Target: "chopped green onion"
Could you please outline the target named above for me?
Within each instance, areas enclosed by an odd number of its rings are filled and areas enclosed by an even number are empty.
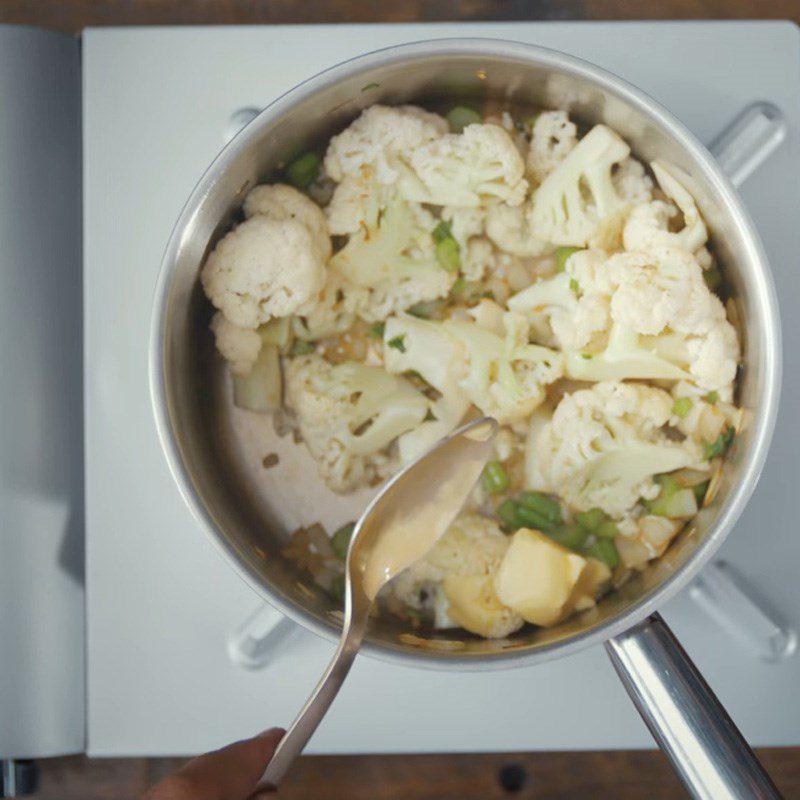
[[[558,501],[542,493],[534,491],[528,491],[518,494],[517,499],[522,506],[532,510],[541,515],[552,524],[559,525],[563,522],[562,510]]]
[[[450,223],[444,220],[440,220],[437,225],[433,230],[432,235],[434,242],[438,243],[447,239],[453,238],[452,235]]]
[[[565,270],[566,262],[571,255],[581,249],[577,247],[563,246],[556,249],[555,253],[556,267],[557,272],[561,273]],[[577,282],[575,282],[575,288],[572,287],[572,280],[570,286],[574,292],[578,292]]]
[[[693,402],[691,398],[687,397],[680,397],[675,400],[672,409],[673,414],[683,420],[690,412],[693,406]]]
[[[601,523],[608,519],[608,515],[600,508],[593,508],[584,512],[578,512],[575,516],[576,522],[587,531],[594,532]]]
[[[728,449],[733,441],[735,432],[732,427],[727,427],[717,438],[714,442],[703,441],[703,446],[706,459],[712,459],[723,455]]]
[[[336,574],[331,580],[328,592],[334,599],[340,603],[344,603],[345,591],[345,576]]]
[[[447,238],[440,241],[436,244],[436,257],[440,265],[449,272],[457,272],[461,265],[459,246],[457,242],[454,238]]]
[[[355,526],[355,522],[351,522],[337,529],[331,538],[331,547],[335,556],[344,562],[346,558],[349,545]]]
[[[676,519],[680,519],[692,516],[697,512],[697,505],[693,490],[682,487],[675,477],[669,474],[658,475],[656,480],[661,486],[661,492],[655,499],[646,504],[649,512],[653,515]]]
[[[468,125],[482,122],[482,116],[475,110],[466,106],[456,106],[447,113],[446,118],[452,133],[462,133],[463,129]]]
[[[722,276],[719,269],[715,264],[709,268],[702,271],[706,284],[710,291],[714,292],[719,288],[722,283]]]
[[[320,161],[318,154],[312,152],[308,152],[294,160],[287,166],[285,171],[287,178],[291,184],[298,188],[303,189],[309,186],[318,177]]]
[[[314,352],[316,348],[313,342],[297,339],[292,345],[289,354],[292,357],[310,354]]]
[[[409,606],[404,609],[404,615],[409,618],[415,620],[422,622],[424,615],[422,611]]]
[[[379,88],[380,84],[376,82],[371,82],[362,87],[361,92],[364,92],[372,90]]]
[[[381,322],[377,322],[370,325],[367,331],[367,335],[371,338],[376,339],[382,339],[384,335],[385,329],[385,323]]]
[[[691,487],[698,505],[702,505],[711,481],[708,480]]]
[[[574,294],[579,295],[580,291],[580,287],[578,282],[575,278],[571,278],[569,282],[569,288]]]
[[[606,539],[612,539],[619,534],[619,531],[616,523],[610,519],[606,519],[599,525],[595,531],[595,535],[599,538]]]
[[[516,527],[523,527],[537,530],[548,533],[553,531],[558,527],[558,523],[553,521],[534,509],[526,506],[522,503],[518,503],[516,509]]]
[[[718,402],[719,398],[719,393],[716,391],[711,391],[705,395],[703,399],[709,404],[714,405]]]
[[[506,529],[513,530],[522,526],[518,524],[517,513],[519,505],[514,499],[506,499],[497,509],[497,514],[502,524]]]
[[[599,538],[583,552],[588,556],[594,558],[604,563],[612,569],[618,566],[620,562],[620,557],[614,542],[610,539],[603,539]]]
[[[579,550],[584,547],[589,535],[588,531],[584,528],[577,524],[571,524],[546,533],[547,536],[558,544],[572,550]]]
[[[509,477],[502,464],[498,461],[491,461],[486,464],[483,470],[480,481],[481,487],[486,494],[495,494],[500,493],[506,490],[510,483]]]
[[[585,360],[591,360],[593,356],[589,353],[581,353],[581,358]]]
[[[405,341],[405,334],[401,334],[390,339],[387,343],[389,347],[396,349],[402,353],[406,352]]]
[[[423,319],[430,319],[442,311],[444,304],[444,300],[439,299],[435,300],[418,302],[407,309],[407,313],[413,316]]]
[[[532,130],[536,123],[536,122],[540,116],[540,112],[536,112],[538,113],[533,114],[526,119],[526,123],[530,128]]]
[[[451,287],[450,292],[451,296],[462,300],[466,303],[470,303],[477,302],[483,294],[483,288],[479,282],[468,282],[462,277],[458,277]]]
[[[429,408],[426,412],[426,414],[424,418],[423,417],[423,421],[437,421],[438,419],[433,413],[431,409]]]

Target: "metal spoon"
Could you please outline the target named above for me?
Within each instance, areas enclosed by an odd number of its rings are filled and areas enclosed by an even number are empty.
[[[370,610],[379,590],[395,575],[424,556],[457,515],[477,480],[490,454],[498,424],[490,418],[482,418],[461,427],[390,480],[363,513],[354,530],[348,550],[346,572],[344,622],[339,645],[332,660],[315,689],[279,744],[259,783],[258,789],[276,788],[297,756],[301,753],[335,698],[351,667],[366,633]]]

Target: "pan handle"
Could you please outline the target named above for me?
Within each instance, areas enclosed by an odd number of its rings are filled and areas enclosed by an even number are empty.
[[[605,644],[610,658],[627,691],[652,734],[669,759],[691,796],[699,800],[768,800],[782,797],[743,737],[698,670],[660,615],[655,614]]]

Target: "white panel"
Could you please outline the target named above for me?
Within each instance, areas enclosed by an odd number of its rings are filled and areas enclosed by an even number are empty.
[[[797,29],[788,23],[545,23],[92,30],[85,35],[87,405],[89,624],[89,749],[92,754],[192,753],[291,719],[323,668],[333,648],[304,631],[285,642],[265,669],[251,672],[231,662],[226,651],[227,639],[259,601],[216,555],[182,503],[160,451],[150,411],[147,378],[147,340],[153,287],[169,232],[194,183],[223,143],[228,121],[237,109],[265,104],[306,77],[345,58],[386,45],[440,36],[482,35],[537,43],[581,55],[635,82],[676,113],[704,140],[710,140],[743,106],[759,98],[780,105],[790,122],[787,143],[743,189],[776,270],[788,341],[785,410],[798,407],[800,318],[792,312],[800,300],[798,209],[800,205],[800,71]],[[311,745],[313,753],[463,751],[650,747],[651,740],[615,678],[602,650],[595,650],[530,670],[485,674],[423,673],[362,658]],[[795,698],[800,676],[798,657],[772,666],[755,660],[683,595],[667,607],[667,617],[745,732],[756,744],[800,744]],[[800,549],[792,491],[799,474],[800,428],[784,413],[763,482],[723,553],[789,618],[800,615],[800,582],[796,578]]]

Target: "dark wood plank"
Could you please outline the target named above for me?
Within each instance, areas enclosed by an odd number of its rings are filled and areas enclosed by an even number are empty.
[[[800,2],[796,0],[660,0],[656,2],[641,2],[637,0],[583,0],[581,7],[582,17],[587,20],[662,19],[788,19],[800,23]]]
[[[800,21],[800,3],[796,0],[661,0],[657,2],[640,2],[636,0],[382,0],[376,3],[357,0],[151,0],[0,0],[0,22],[39,25],[75,32],[87,26],[126,25],[257,24],[471,20],[633,19],[703,19],[785,18]]]
[[[454,20],[566,19],[579,17],[581,0],[383,0],[377,3],[360,0],[195,0],[47,0],[0,0],[0,22],[40,25],[76,32],[87,26],[122,25],[254,24],[437,21]]]
[[[656,751],[619,751],[611,752],[585,752],[387,756],[302,757],[278,794],[280,800],[451,800],[499,800],[513,796],[522,800],[543,800],[547,798],[575,800],[674,800],[686,796],[662,754]],[[145,789],[182,764],[184,759],[91,759],[76,757],[42,761],[39,800],[135,800]],[[758,751],[762,760],[786,798],[800,797],[800,748],[772,748]]]

